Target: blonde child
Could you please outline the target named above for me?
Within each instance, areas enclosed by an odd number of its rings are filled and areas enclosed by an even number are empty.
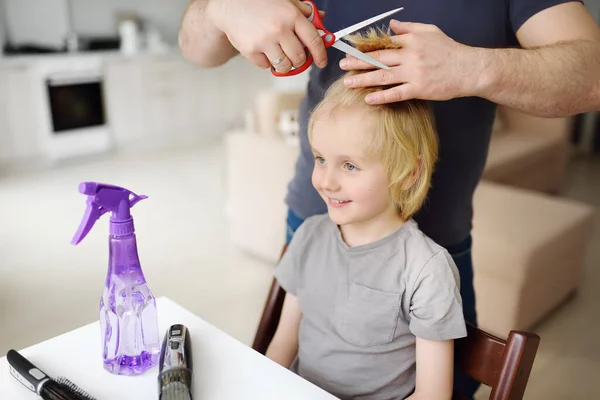
[[[381,89],[348,89],[343,86],[343,77],[332,85],[312,114],[309,123],[309,137],[315,160],[312,182],[328,206],[328,214],[309,217],[297,230],[275,273],[277,280],[287,292],[280,321],[267,356],[341,399],[451,399],[453,384],[453,340],[466,335],[456,267],[448,252],[422,233],[412,217],[425,202],[438,150],[437,137],[428,104],[417,100],[376,106],[364,103],[365,94]],[[387,35],[373,30],[366,35],[352,38],[356,47],[363,52],[398,46]]]

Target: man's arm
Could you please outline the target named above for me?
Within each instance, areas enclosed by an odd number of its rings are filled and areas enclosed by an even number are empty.
[[[431,340],[427,340],[417,337],[416,342],[416,381],[415,392],[406,400],[448,400],[452,399],[453,385],[454,357],[454,340],[449,340],[437,341]]]
[[[266,356],[284,367],[289,368],[297,353],[298,349],[298,335],[300,323],[302,315],[301,310],[299,306],[297,297],[287,293],[285,298],[281,316],[277,329],[269,347],[266,352]]]
[[[398,86],[365,96],[368,104],[379,104],[418,98],[428,100],[447,100],[458,97],[479,96],[526,113],[546,117],[567,116],[600,108],[600,42],[600,31],[596,23],[580,2],[571,2],[551,7],[532,16],[517,30],[517,38],[524,49],[492,49],[471,47],[458,43],[447,36],[436,26],[427,24],[392,21],[389,26],[397,34],[391,39],[403,45],[401,49],[376,51],[368,54],[393,68],[389,71],[382,69],[356,75],[345,82],[347,87]],[[341,60],[340,67],[345,70],[373,69],[370,65],[352,57]]]
[[[517,32],[517,38],[524,49],[479,49],[481,77],[479,85],[474,94],[488,99],[496,103],[520,110],[527,113],[547,117],[567,116],[583,112],[600,109],[600,31],[596,23],[581,3],[564,3],[540,12],[525,22]]]
[[[212,67],[222,65],[238,53],[260,68],[271,68],[273,62],[278,72],[288,72],[293,66],[299,67],[307,60],[303,42],[312,55],[316,66],[323,68],[326,64],[327,56],[323,41],[315,27],[307,18],[312,13],[312,7],[297,0],[192,0],[185,10],[179,34],[179,44],[185,57],[196,64],[207,67]]]
[[[185,10],[180,29],[178,39],[180,47],[184,56],[189,60],[194,63],[204,67],[214,67],[222,65],[239,53],[231,44],[226,35],[217,28],[206,15],[209,0],[191,0]]]

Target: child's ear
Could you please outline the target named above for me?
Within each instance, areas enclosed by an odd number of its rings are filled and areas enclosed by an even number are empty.
[[[416,165],[411,175],[406,181],[403,186],[404,186],[404,190],[409,190],[415,185],[421,174],[422,168],[422,157],[418,155]]]

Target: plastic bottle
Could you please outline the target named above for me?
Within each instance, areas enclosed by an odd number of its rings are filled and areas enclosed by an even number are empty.
[[[122,187],[92,182],[84,182],[79,185],[79,192],[88,196],[86,213],[71,243],[75,245],[81,242],[90,231],[95,223],[103,214],[110,212],[109,258],[108,269],[105,286],[100,303],[100,320],[103,360],[105,369],[114,374],[121,375],[139,375],[156,365],[160,354],[160,341],[157,316],[156,301],[146,282],[139,260],[133,219],[129,209],[148,196],[136,194]]]

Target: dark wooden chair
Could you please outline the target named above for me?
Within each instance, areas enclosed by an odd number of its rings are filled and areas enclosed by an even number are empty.
[[[540,341],[540,337],[536,334],[527,332],[511,331],[506,340],[491,335],[478,328],[467,325],[467,337],[455,341],[455,352],[456,362],[459,368],[478,382],[491,387],[490,400],[515,400],[523,398],[526,386],[529,378]],[[252,348],[264,355],[274,335],[279,321],[285,296],[285,292],[279,285],[275,278],[272,283]],[[453,398],[457,400],[464,399],[458,392]],[[284,247],[282,254],[287,249]]]

